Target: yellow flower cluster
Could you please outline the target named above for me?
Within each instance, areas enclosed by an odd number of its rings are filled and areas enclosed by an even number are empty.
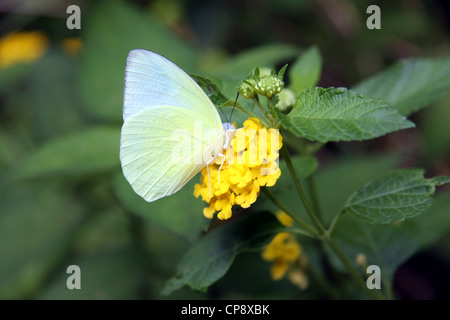
[[[42,32],[36,31],[31,31],[29,32],[13,32],[6,35],[0,39],[0,69],[4,69],[12,65],[22,62],[31,62],[40,58],[44,53],[48,44],[48,39]]]
[[[283,278],[289,270],[288,277],[291,282],[303,289],[307,287],[308,283],[306,276],[304,273],[305,266],[304,262],[306,261],[302,256],[302,249],[300,245],[293,234],[286,232],[281,232],[276,235],[263,251],[261,255],[263,259],[273,263],[270,270],[272,279],[279,280]],[[284,226],[291,226],[293,222],[291,218],[287,214],[280,210],[277,214],[278,219]]]
[[[244,122],[243,128],[236,130],[234,136],[227,149],[222,152],[226,156],[225,160],[221,157],[216,157],[215,161],[201,171],[201,184],[195,184],[194,195],[197,199],[200,195],[203,201],[207,202],[209,206],[204,208],[203,212],[204,216],[211,219],[217,211],[217,217],[223,220],[232,217],[232,205],[238,205],[246,209],[257,200],[261,187],[265,186],[269,187],[274,185],[281,174],[278,164],[278,151],[282,145],[282,138],[277,129],[268,129],[262,126],[257,118],[250,118]]]

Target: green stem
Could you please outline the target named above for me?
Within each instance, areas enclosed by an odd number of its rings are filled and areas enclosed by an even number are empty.
[[[294,168],[289,152],[285,143],[281,149],[282,154],[284,158],[293,181],[298,194],[305,208],[307,213],[314,224],[319,231],[319,234],[323,235],[327,235],[327,232],[321,223],[313,209],[313,208],[306,195],[300,183]]]
[[[266,195],[276,206],[287,214],[302,227],[307,230],[307,231],[312,237],[316,237],[318,236],[317,231],[311,226],[296,215],[292,213],[292,211],[281,202],[271,191],[266,188],[262,188],[263,191]]]
[[[309,276],[310,274],[315,283],[319,287],[323,294],[328,296],[328,298],[337,300],[341,296],[339,292],[326,281],[324,276],[317,271],[316,268],[312,267],[308,267],[306,271]]]
[[[379,300],[385,298],[380,292],[368,289],[367,285],[361,276],[348,259],[344,252],[342,250],[330,236],[329,232],[323,227],[306,195],[301,186],[297,176],[288,150],[284,144],[281,151],[286,163],[300,198],[302,201],[309,216],[317,228],[320,236],[330,247],[348,270],[351,276],[357,284],[363,288],[371,298]]]
[[[266,115],[267,112],[262,106],[257,95],[252,99],[255,104],[260,112],[262,116],[262,120],[261,118],[260,120],[266,128],[270,127],[270,126],[267,120]]]
[[[334,252],[345,266],[356,283],[360,285],[366,292],[370,297],[376,300],[383,300],[384,296],[378,291],[371,290],[368,288],[366,283],[361,276],[348,259],[342,250],[331,237],[326,237],[326,241]]]
[[[340,218],[341,216],[345,214],[345,210],[341,211],[336,215],[331,223],[329,229],[328,228],[328,233],[331,237],[331,234],[333,231],[337,222]]]

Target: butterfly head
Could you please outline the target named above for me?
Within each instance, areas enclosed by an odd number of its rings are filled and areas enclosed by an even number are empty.
[[[224,138],[223,149],[227,149],[232,139],[233,139],[236,128],[234,124],[229,122],[225,122],[227,123],[223,123]]]

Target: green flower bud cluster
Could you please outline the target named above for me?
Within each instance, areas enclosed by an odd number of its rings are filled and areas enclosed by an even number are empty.
[[[252,79],[248,79],[241,82],[239,88],[239,92],[244,98],[248,99],[252,99],[257,93],[255,87],[256,85],[256,81]]]
[[[258,94],[271,98],[281,92],[284,86],[283,77],[286,66],[280,70],[277,76],[272,70],[269,75],[269,72],[263,69],[261,73],[259,68],[255,68],[254,74],[247,79],[241,82],[238,89],[240,94],[247,99],[252,99]]]
[[[259,81],[256,83],[255,88],[258,93],[267,97],[270,98],[279,93],[280,93],[283,88],[284,84],[282,80],[280,80],[277,76],[271,75],[273,76],[265,76],[261,77]]]

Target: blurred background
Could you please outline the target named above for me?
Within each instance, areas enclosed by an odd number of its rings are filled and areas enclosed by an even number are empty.
[[[408,1],[325,0],[201,1],[162,0],[158,1],[90,1],[2,0],[0,8],[0,299],[185,299],[230,298],[315,299],[326,298],[311,280],[308,288],[300,290],[287,281],[270,280],[269,265],[255,253],[240,256],[226,276],[205,293],[194,292],[185,288],[168,297],[161,297],[160,291],[165,281],[171,277],[183,253],[206,229],[211,222],[202,217],[203,203],[192,196],[194,180],[173,197],[149,204],[135,195],[121,174],[119,151],[125,61],[129,50],[137,48],[149,49],[164,55],[187,71],[211,77],[232,100],[235,96],[235,87],[257,65],[278,68],[295,60],[303,50],[316,45],[323,59],[319,86],[349,87],[404,58],[415,57],[443,57],[449,55],[450,9],[447,1],[418,0]],[[446,94],[439,102],[410,116],[418,127],[362,143],[330,143],[318,153],[319,171],[318,188],[327,186],[337,198],[347,185],[352,185],[353,177],[342,168],[358,168],[367,179],[390,166],[416,166],[425,168],[428,175],[450,174],[450,133],[448,128],[450,95]],[[399,299],[427,299],[450,298],[446,284],[450,283],[450,235],[447,222],[432,243],[405,256],[394,277],[394,288]],[[68,290],[66,268],[74,263],[82,269],[82,290]],[[366,28],[367,6],[377,4],[381,9],[381,30],[370,30]],[[66,23],[71,13],[66,12],[67,6],[77,4],[81,11],[81,29],[68,29]],[[439,209],[450,214],[447,188],[440,191]],[[376,160],[387,153],[396,160]],[[326,174],[332,174],[333,181],[326,181]]]

